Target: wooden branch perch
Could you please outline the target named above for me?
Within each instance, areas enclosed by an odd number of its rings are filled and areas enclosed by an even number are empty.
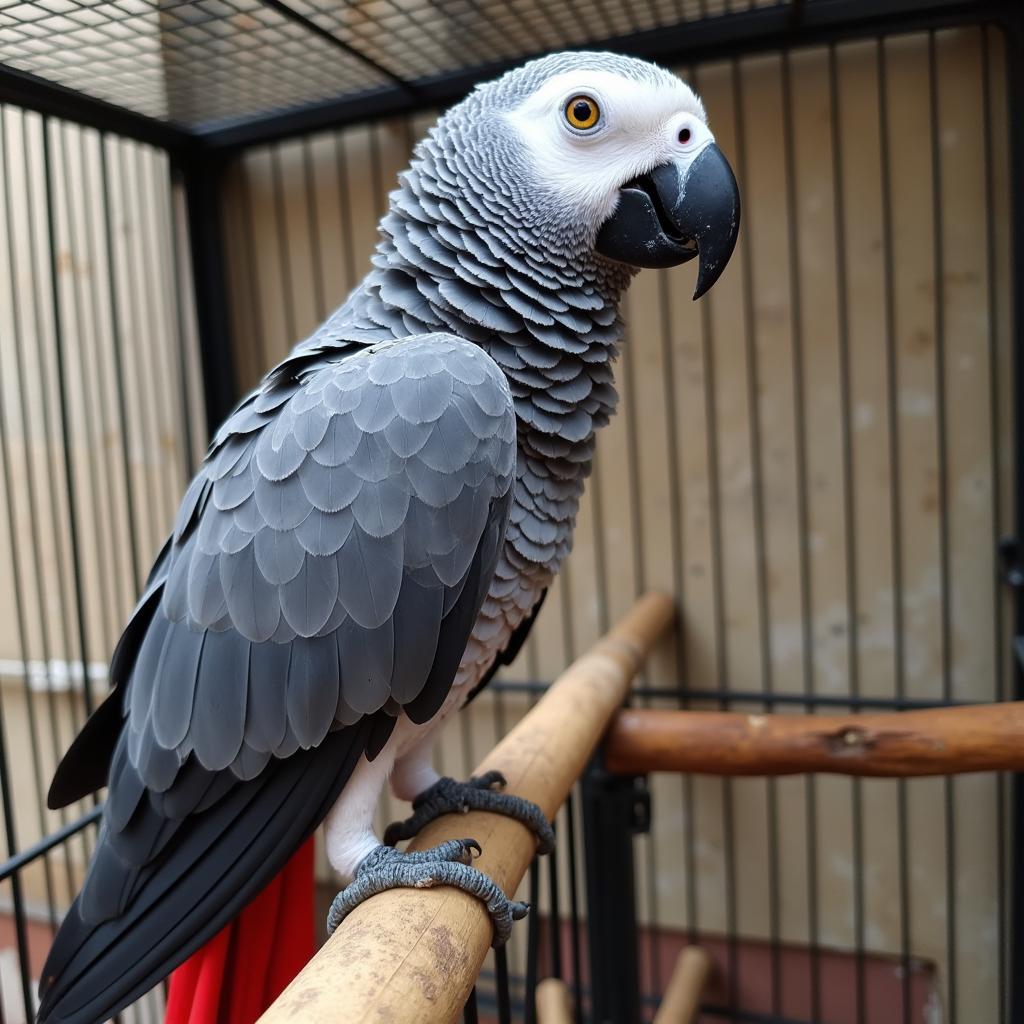
[[[459,890],[443,887],[435,889],[396,889],[374,897],[355,909],[262,1018],[262,1024],[327,1024],[331,1022],[386,1020],[391,1024],[417,1024],[449,1021],[461,1012],[492,940],[492,926],[483,904]],[[652,593],[639,601],[618,626],[564,672],[540,701],[476,768],[476,774],[499,769],[508,781],[508,791],[536,802],[550,818],[562,804],[627,693],[631,681],[657,639],[673,621],[673,604],[667,596]],[[508,818],[482,812],[446,816],[430,824],[410,845],[410,849],[424,849],[449,839],[471,836],[479,841],[484,851],[475,863],[509,894],[515,891],[535,853],[535,838],[524,826]]]
[[[662,771],[719,775],[780,775],[817,772],[886,777],[945,775],[982,771],[1024,771],[1024,702],[995,704],[864,715],[836,716],[760,714],[626,709],[617,716],[607,738],[606,761],[609,771],[626,774]]]
[[[700,1001],[713,969],[711,958],[701,947],[692,945],[686,947],[679,956],[659,1007],[655,1014],[653,1024],[695,1024],[699,1013]]]

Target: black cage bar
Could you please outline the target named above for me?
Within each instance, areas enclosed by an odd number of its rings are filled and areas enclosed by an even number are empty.
[[[132,601],[202,444],[195,423],[217,424],[239,392],[224,195],[233,174],[255,152],[277,161],[287,141],[392,117],[413,135],[412,115],[454,103],[474,85],[534,55],[569,48],[603,48],[653,59],[700,78],[708,64],[730,65],[740,93],[739,58],[781,53],[786,202],[795,209],[791,57],[805,47],[827,47],[833,119],[837,120],[836,47],[858,40],[877,47],[883,243],[879,259],[894,270],[893,201],[886,172],[894,139],[884,97],[893,86],[885,41],[910,33],[927,33],[933,148],[927,156],[935,196],[934,279],[943,281],[939,105],[935,85],[935,33],[955,27],[980,28],[983,48],[997,40],[1005,52],[1006,96],[996,96],[987,76],[982,90],[988,147],[995,107],[1006,111],[1008,181],[1024,182],[1024,8],[1014,0],[794,0],[766,4],[737,0],[597,0],[568,4],[539,0],[382,0],[339,4],[310,0],[0,0],[0,139],[7,234],[15,223],[32,244],[22,252],[8,236],[0,276],[7,275],[11,336],[0,372],[0,486],[22,684],[0,701],[23,700],[30,718],[30,777],[42,840],[22,847],[11,789],[16,770],[5,729],[0,729],[0,781],[7,857],[0,878],[10,903],[17,969],[0,975],[5,1007],[32,1007],[31,950],[52,929],[76,884],[75,867],[89,851],[98,808],[47,819],[43,769],[90,708],[109,650],[104,648]],[[664,982],[654,842],[622,835],[623,822],[636,813],[637,781],[609,779],[596,763],[558,823],[561,859],[531,872],[530,896],[544,895],[547,916],[531,918],[527,948],[494,958],[465,1017],[533,1020],[533,985],[545,974],[569,980],[580,1020],[648,1019]],[[793,1017],[782,1000],[787,955],[780,937],[778,785],[767,782],[768,942],[759,965],[769,979],[768,1009],[744,1010],[738,981],[748,957],[737,921],[736,832],[741,806],[730,782],[721,787],[726,934],[718,936],[728,984],[706,1006],[707,1019],[792,1024],[824,1020],[829,950],[819,931],[815,779],[805,781],[809,987],[806,1013]],[[640,684],[634,698],[641,703],[752,709],[907,708],[958,703],[946,646],[940,687],[933,697],[910,693],[898,678],[893,696],[861,689],[858,664],[849,664],[849,692],[823,693],[807,660],[801,686],[789,689],[772,679],[768,633],[761,633],[762,690],[730,686],[725,649],[716,652],[719,680],[688,679],[680,643],[676,688]],[[1012,189],[1009,225],[983,224],[992,275],[999,230],[1008,232],[1012,347],[1012,528],[1004,548],[1005,582],[993,579],[994,645],[1007,654],[1024,631],[1024,604],[1016,547],[1024,535],[1024,206]],[[1000,781],[1000,885],[1011,894],[998,926],[1000,1020],[1024,1024],[1024,782]],[[851,1020],[867,1023],[863,787],[851,788],[856,986]],[[898,784],[901,1007],[909,1022],[916,962],[910,939],[909,788]],[[762,607],[770,601],[757,415],[751,417],[755,559],[750,579]],[[945,783],[947,932],[950,964],[957,959],[956,824],[951,783]],[[804,544],[809,543],[804,380],[798,371],[793,384],[799,450],[797,515]],[[499,735],[512,702],[539,694],[545,683],[498,678],[490,709]],[[121,439],[86,465],[73,453],[76,423],[100,431],[108,420]],[[707,386],[710,506],[723,503],[712,380]],[[841,418],[850,431],[848,300],[840,285]],[[38,436],[64,457],[21,467],[15,439]],[[97,274],[96,289],[66,284],[60,260],[75,256]],[[48,904],[41,914],[27,906],[22,881],[27,870],[41,870]],[[951,632],[951,573],[945,536],[940,558],[943,634]],[[1024,698],[1021,660],[1014,657],[992,698]],[[182,441],[153,471],[132,447],[158,448],[168,428]],[[702,940],[694,870],[684,892],[689,941]],[[71,330],[111,340],[93,363],[67,341]],[[791,306],[800,309],[800,238],[790,225]],[[595,552],[600,626],[609,626],[609,571]],[[754,321],[752,268],[744,251],[739,267],[746,323]],[[688,866],[699,859],[694,822],[684,810],[679,839]],[[15,137],[39,143],[40,161],[14,167]],[[752,155],[741,123],[733,156],[741,182]],[[935,301],[938,375],[948,332],[941,297]],[[748,401],[758,401],[756,340],[750,328]],[[834,211],[837,253],[845,254],[841,181]],[[716,510],[711,539],[719,574],[726,539]],[[163,316],[169,326],[149,350],[135,347],[134,334],[154,333]],[[805,596],[812,586],[805,548],[793,570]],[[633,470],[640,464],[637,423],[629,422],[627,445]],[[60,569],[53,583],[30,583],[50,557]],[[577,654],[570,616],[562,614],[564,654]],[[955,969],[948,978],[948,1020],[958,1019]],[[1013,622],[1001,621],[1002,586],[1013,588]],[[135,1020],[159,1020],[159,1000],[132,1010]],[[946,465],[945,413],[939,409],[939,474]],[[892,629],[899,664],[905,659],[899,606]],[[64,718],[53,697],[63,688],[77,694]],[[640,550],[640,515],[635,509],[626,543]],[[797,352],[809,328],[795,312],[792,333]],[[475,763],[471,738],[463,728],[462,769]],[[671,300],[662,277],[657,296],[668,324]],[[36,721],[36,690],[47,696],[47,721]],[[995,158],[987,152],[985,189],[992,196]],[[672,479],[673,522],[685,480]],[[608,529],[599,502],[593,511],[595,534]],[[643,903],[645,927],[623,931]],[[682,782],[685,807],[693,807],[695,782]],[[895,332],[892,294],[885,296],[888,332]],[[855,574],[846,582],[850,607],[857,607]],[[98,602],[82,581],[101,577]],[[76,179],[99,201],[75,198]],[[161,305],[146,290],[159,282],[166,291]],[[936,401],[956,404],[940,379]],[[675,356],[666,338],[662,361],[671,370]],[[716,636],[727,614],[717,597]],[[75,859],[52,856],[59,847],[75,848]],[[808,611],[802,625],[805,640],[814,634]],[[671,553],[681,575],[681,538]],[[628,357],[624,391],[635,386]],[[99,484],[115,495],[104,507]],[[821,144],[839,149],[837,132]],[[700,312],[708,338],[711,312]]]

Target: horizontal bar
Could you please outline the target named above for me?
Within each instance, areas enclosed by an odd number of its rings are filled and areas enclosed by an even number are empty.
[[[67,840],[90,825],[98,821],[102,814],[103,807],[102,803],[83,816],[71,822],[0,864],[0,882],[5,880],[54,848]]]
[[[261,1024],[281,1024],[300,1020],[305,1024],[386,1019],[393,1024],[451,1020],[462,1010],[492,941],[492,925],[483,903],[458,890],[443,886],[436,889],[397,889],[379,894],[356,908],[261,1019]],[[607,635],[563,673],[546,694],[481,763],[475,774],[498,769],[508,781],[507,791],[533,801],[552,819],[586,764],[652,646],[674,621],[673,601],[665,595],[649,594]],[[536,851],[533,834],[513,819],[483,812],[444,816],[425,828],[410,845],[411,850],[428,848],[455,837],[474,836],[484,849],[473,865],[488,874],[509,895],[515,891]]]
[[[974,702],[940,699],[924,699],[889,697],[868,697],[852,694],[848,695],[725,689],[702,689],[686,687],[635,687],[630,692],[632,697],[662,700],[678,703],[682,701],[712,701],[727,705],[752,703],[768,707],[779,705],[788,705],[805,707],[868,708],[883,710],[921,710],[940,707],[973,706]],[[508,693],[541,694],[549,688],[550,682],[526,680],[504,680],[499,677],[489,685],[488,690]]]
[[[594,41],[578,48],[606,50],[682,65],[876,35],[988,22],[1008,23],[1020,17],[1017,0],[817,0],[801,6],[798,22],[794,5],[755,8]],[[462,98],[478,83],[489,80],[546,51],[534,53],[409,81],[415,96],[395,86],[354,95],[346,94],[300,108],[249,118],[232,125],[221,126],[196,134],[204,148],[233,151],[318,131],[382,117],[444,107]]]
[[[748,775],[771,776],[818,772],[858,776],[893,777],[948,775],[982,771],[1024,771],[1024,701],[886,714],[843,716],[742,714],[728,712],[627,709],[619,713],[611,727],[605,745],[606,768],[615,774],[641,774],[660,771],[732,776]]]
[[[44,661],[0,658],[0,681],[16,680],[20,683],[27,679],[30,691],[40,693],[83,692],[85,684],[82,662],[54,658]],[[105,684],[108,678],[108,663],[100,661],[91,661],[86,664],[90,683]]]
[[[6,103],[42,114],[66,120],[103,132],[108,132],[165,149],[173,155],[194,147],[197,138],[186,129],[149,117],[40,77],[0,63],[0,103]]]

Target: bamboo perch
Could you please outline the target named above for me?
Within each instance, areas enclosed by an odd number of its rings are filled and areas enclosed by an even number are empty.
[[[688,946],[680,954],[677,960],[661,1003],[654,1017],[654,1024],[694,1024],[697,1019],[701,997],[711,974],[713,965],[709,956],[700,946]]]
[[[454,888],[396,889],[374,897],[355,909],[262,1018],[260,1024],[317,1024],[385,1020],[392,1024],[452,1021],[460,1012],[478,975],[492,938],[492,926],[482,903]],[[649,650],[673,620],[673,604],[666,595],[649,594],[604,638],[564,672],[537,704],[477,767],[476,774],[498,769],[506,776],[509,791],[536,802],[552,818],[584,768]],[[431,824],[410,844],[410,849],[424,849],[453,838],[474,837],[484,850],[474,865],[491,876],[509,895],[515,891],[535,853],[535,838],[524,826],[508,818],[480,811],[463,815],[447,815]]]
[[[659,771],[721,775],[778,775],[817,772],[864,776],[897,777],[957,774],[980,771],[1024,771],[1024,702],[1007,703],[852,716],[776,715],[695,711],[623,710],[614,721],[605,748],[607,768],[613,773],[636,774]]]

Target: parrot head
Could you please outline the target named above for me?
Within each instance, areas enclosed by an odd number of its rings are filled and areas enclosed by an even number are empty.
[[[461,176],[494,186],[491,203],[517,230],[575,266],[586,260],[608,260],[629,267],[667,268],[700,257],[694,299],[703,295],[719,279],[737,242],[741,206],[736,180],[709,127],[702,102],[687,85],[670,72],[648,62],[609,53],[572,53],[542,57],[482,86],[444,117],[435,131],[458,145]]]

